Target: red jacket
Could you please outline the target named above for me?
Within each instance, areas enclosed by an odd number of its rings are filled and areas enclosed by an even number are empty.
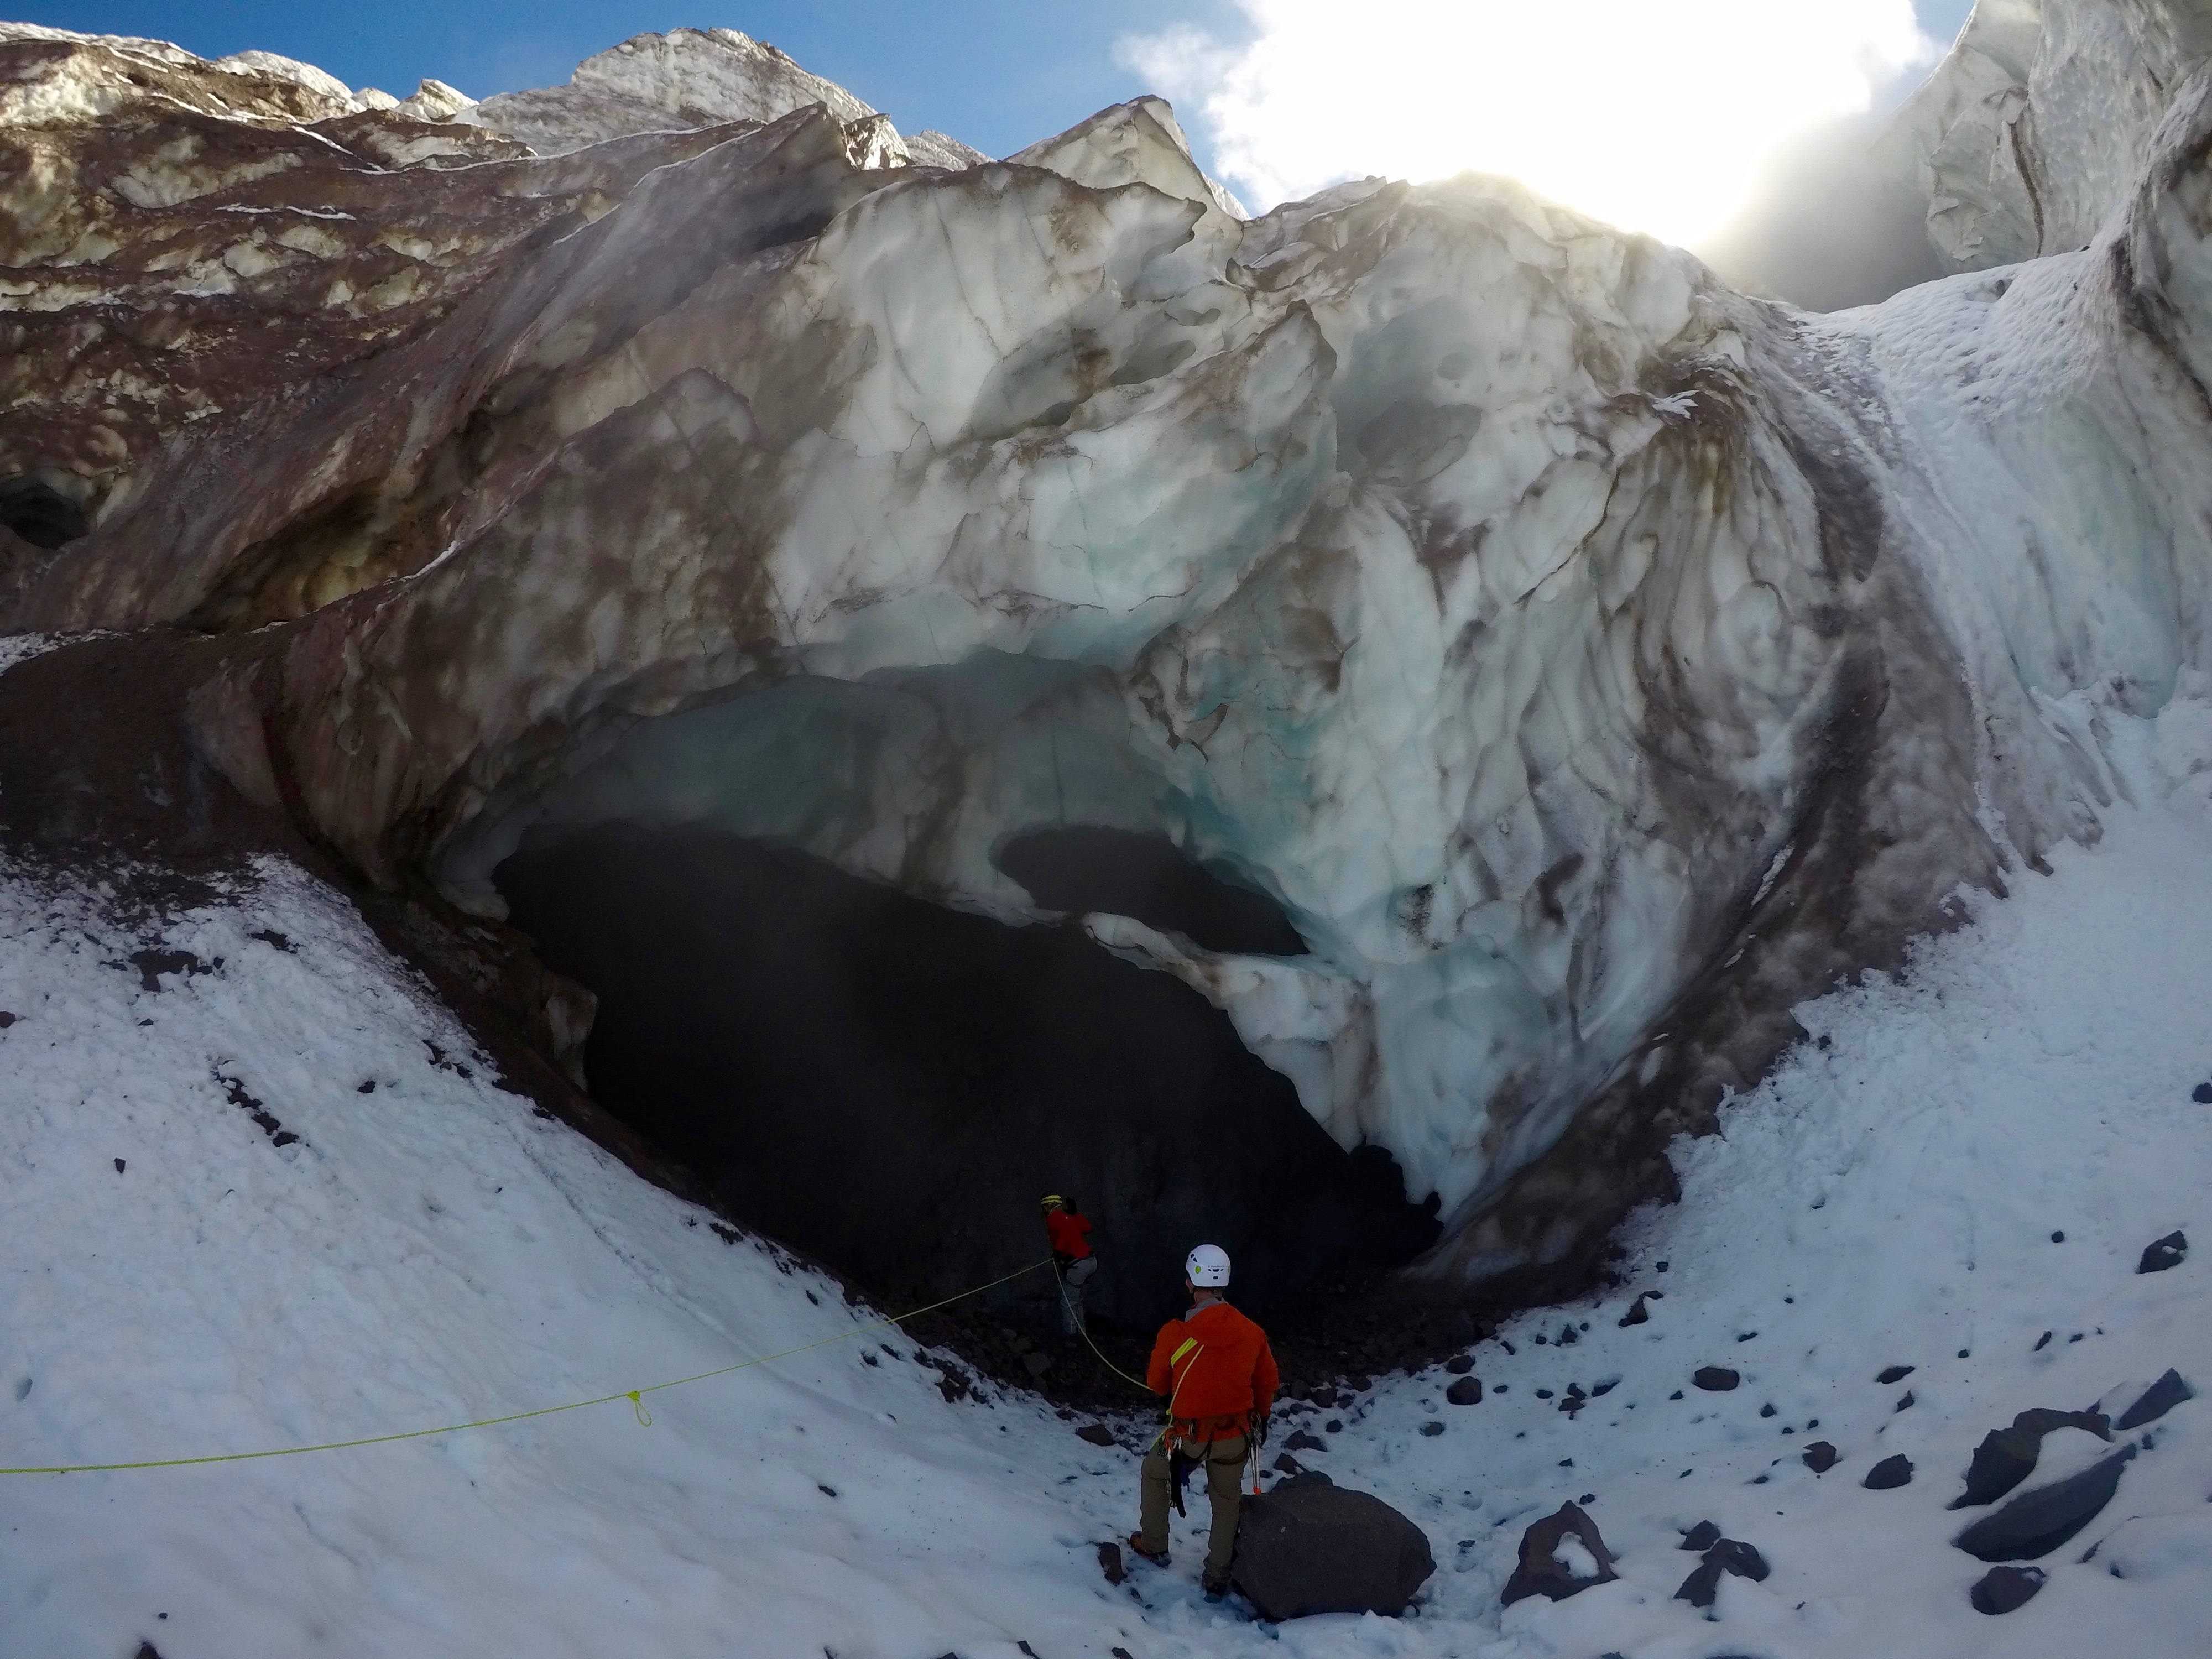
[[[1156,1392],[1170,1396],[1172,1419],[1197,1425],[1197,1431],[1187,1437],[1206,1441],[1244,1433],[1247,1424],[1267,1413],[1279,1383],[1278,1370],[1263,1329],[1224,1301],[1201,1305],[1183,1318],[1168,1322],[1158,1334],[1147,1373],[1147,1384]]]
[[[1093,1225],[1087,1218],[1063,1209],[1052,1209],[1045,1214],[1053,1253],[1073,1261],[1084,1259],[1091,1254],[1086,1237]]]

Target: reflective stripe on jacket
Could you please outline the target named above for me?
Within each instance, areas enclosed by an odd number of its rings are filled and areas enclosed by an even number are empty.
[[[1224,1302],[1212,1302],[1164,1325],[1157,1339],[1147,1375],[1149,1387],[1169,1397],[1171,1419],[1199,1425],[1188,1437],[1209,1440],[1243,1432],[1247,1424],[1269,1409],[1279,1381],[1277,1368],[1264,1332],[1257,1324]]]

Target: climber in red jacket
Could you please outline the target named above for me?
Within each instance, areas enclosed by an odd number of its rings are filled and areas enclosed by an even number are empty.
[[[1083,1288],[1098,1266],[1087,1239],[1093,1224],[1073,1209],[1060,1194],[1047,1194],[1041,1201],[1060,1286],[1063,1331],[1069,1335],[1082,1334],[1086,1329]]]
[[[1186,1259],[1186,1284],[1194,1304],[1181,1318],[1169,1322],[1158,1335],[1146,1379],[1153,1391],[1168,1396],[1168,1425],[1141,1466],[1141,1529],[1128,1540],[1134,1553],[1163,1566],[1170,1562],[1168,1518],[1171,1488],[1180,1484],[1179,1462],[1205,1468],[1212,1518],[1202,1583],[1207,1600],[1218,1601],[1227,1589],[1240,1510],[1242,1468],[1262,1443],[1279,1375],[1264,1330],[1224,1299],[1231,1267],[1226,1253],[1213,1245],[1200,1245]]]

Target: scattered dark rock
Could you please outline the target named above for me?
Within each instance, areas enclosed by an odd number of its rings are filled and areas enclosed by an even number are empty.
[[[1344,1425],[1341,1419],[1331,1418],[1323,1424],[1324,1432],[1331,1434],[1340,1432]]]
[[[1327,1449],[1327,1442],[1303,1430],[1293,1431],[1285,1443],[1288,1449],[1294,1451],[1301,1449],[1312,1450]]]
[[[275,929],[262,929],[251,933],[248,937],[267,944],[282,953],[293,953],[295,948],[287,935]]]
[[[1434,1571],[1435,1564],[1422,1528],[1375,1496],[1335,1486],[1324,1476],[1306,1474],[1280,1483],[1269,1492],[1245,1501],[1230,1577],[1264,1619],[1273,1621],[1325,1613],[1348,1612],[1398,1615]]]
[[[157,994],[162,990],[159,977],[164,974],[179,976],[208,974],[222,965],[219,960],[213,966],[188,951],[148,949],[131,953],[127,962],[140,971],[142,988],[148,993]]]
[[[2114,1426],[2124,1432],[2158,1419],[2181,1402],[2194,1397],[2194,1390],[2171,1368],[2121,1415]]]
[[[1505,1606],[1540,1593],[1556,1602],[1599,1583],[1614,1581],[1613,1560],[1595,1524],[1578,1506],[1570,1502],[1552,1515],[1529,1526],[1521,1541],[1516,1567],[1504,1589],[1502,1599]],[[1578,1540],[1597,1565],[1595,1577],[1576,1577],[1556,1556],[1560,1542],[1571,1536]]]
[[[1683,1550],[1693,1553],[1702,1553],[1711,1548],[1721,1540],[1721,1534],[1717,1524],[1709,1519],[1696,1524],[1686,1533],[1679,1547]]]
[[[1553,1390],[1542,1388],[1539,1388],[1534,1390],[1535,1398],[1549,1400],[1554,1397]]]
[[[1912,1373],[1917,1368],[1909,1365],[1893,1364],[1884,1369],[1876,1377],[1876,1383],[1886,1386],[1894,1384]]]
[[[1679,1401],[1684,1398],[1684,1392],[1679,1389],[1674,1391],[1668,1396],[1671,1401]]]
[[[1618,1385],[1620,1378],[1613,1378],[1601,1381],[1593,1385],[1591,1391],[1591,1398],[1602,1396],[1612,1391]]]
[[[2057,1243],[2063,1243],[2066,1236],[2063,1231],[2054,1231],[2051,1236],[2051,1242]]]
[[[1559,1346],[1571,1346],[1578,1342],[1579,1339],[1577,1332],[1572,1325],[1563,1326],[1561,1332],[1555,1340]]]
[[[1758,1334],[1757,1330],[1753,1330],[1738,1334],[1735,1339],[1739,1343],[1745,1342],[1754,1339]]]
[[[1473,1370],[1474,1362],[1471,1354],[1461,1353],[1454,1356],[1444,1363],[1444,1370],[1453,1376],[1465,1376]]]
[[[1694,1385],[1703,1390],[1718,1392],[1733,1390],[1740,1384],[1739,1372],[1729,1368],[1714,1366],[1704,1366],[1694,1371],[1692,1380]]]
[[[1109,1584],[1119,1585],[1125,1582],[1127,1576],[1121,1549],[1118,1542],[1102,1542],[1097,1546],[1097,1556],[1103,1575]]]
[[[1759,1414],[1763,1419],[1770,1419],[1778,1414],[1777,1408],[1769,1401],[1763,1405]]]
[[[1076,1431],[1078,1437],[1095,1446],[1109,1449],[1116,1443],[1113,1432],[1104,1424],[1094,1422],[1085,1425]]]
[[[133,1659],[161,1659],[161,1656],[150,1642],[142,1642],[142,1644]]]
[[[1912,1391],[1909,1390],[1896,1401],[1893,1412],[1900,1412],[1912,1407],[1916,1402],[1916,1396]]]
[[[1832,1443],[1825,1441],[1816,1441],[1807,1445],[1801,1455],[1802,1462],[1817,1474],[1824,1473],[1834,1466],[1838,1460],[1837,1449]]]
[[[1483,1397],[1483,1385],[1480,1379],[1472,1376],[1465,1376],[1455,1380],[1445,1389],[1445,1400],[1453,1405],[1469,1405],[1480,1402]]]
[[[1279,1454],[1273,1466],[1277,1472],[1287,1475],[1296,1475],[1304,1473],[1304,1467],[1287,1452]]]
[[[1972,1587],[1970,1601],[1976,1611],[1988,1615],[2000,1615],[2018,1609],[2038,1593],[2045,1581],[2045,1572],[2035,1567],[1995,1566]]]
[[[2142,1274],[2167,1270],[2178,1265],[2186,1255],[2188,1246],[2184,1232],[2177,1231],[2146,1246],[2136,1273]]]
[[[118,1158],[113,1160],[114,1169],[118,1175],[123,1174],[126,1167],[126,1161],[123,1158]]]
[[[1676,1591],[1674,1599],[1685,1600],[1698,1608],[1711,1607],[1716,1598],[1718,1581],[1723,1571],[1759,1582],[1769,1576],[1770,1568],[1756,1548],[1739,1540],[1721,1539],[1708,1547],[1699,1566],[1692,1571]]]
[[[2131,1444],[2067,1479],[2013,1498],[1994,1512],[1972,1523],[1954,1540],[1956,1547],[1984,1561],[2035,1560],[2063,1545],[2096,1516],[2115,1493],[2124,1467],[2138,1449]]]
[[[1901,1453],[1882,1460],[1873,1467],[1863,1479],[1863,1485],[1865,1489],[1878,1491],[1896,1489],[1909,1484],[1914,1472],[1914,1465]]]
[[[839,1496],[836,1489],[825,1484],[817,1483],[817,1490],[825,1495],[834,1498]]]
[[[1966,1491],[1948,1507],[1954,1510],[1990,1504],[2020,1485],[2035,1468],[2042,1440],[2049,1433],[2061,1427],[2077,1428],[2109,1442],[2112,1437],[2109,1419],[2100,1414],[2037,1408],[2017,1414],[2011,1427],[1989,1432],[1975,1450],[1966,1479]]]
[[[1441,1436],[1445,1431],[1445,1425],[1441,1421],[1431,1420],[1423,1423],[1419,1427],[1419,1433],[1424,1437],[1433,1437]]]
[[[374,1079],[368,1079],[362,1082],[357,1087],[356,1092],[365,1095],[374,1092],[377,1085]]]
[[[12,1026],[16,1021],[17,1017],[11,1012],[0,1010],[0,1030]]]
[[[2054,1334],[2052,1331],[2045,1330],[2034,1345],[2033,1351],[2039,1352],[2051,1342]]]
[[[2197,1103],[2212,1104],[2212,1081],[2200,1084],[2194,1088],[2191,1094],[2191,1099]]]

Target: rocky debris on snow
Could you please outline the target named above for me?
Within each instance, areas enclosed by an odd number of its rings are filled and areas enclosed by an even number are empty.
[[[1717,1523],[1709,1519],[1698,1523],[1686,1531],[1678,1547],[1687,1552],[1701,1553],[1709,1549],[1720,1540],[1722,1535]]]
[[[1815,1474],[1822,1474],[1835,1465],[1838,1460],[1838,1449],[1831,1443],[1822,1440],[1808,1443],[1802,1450],[1802,1460]]]
[[[2125,1466],[2139,1449],[2131,1443],[2071,1477],[2015,1498],[1963,1530],[1953,1541],[1957,1547],[1986,1562],[2036,1560],[2063,1545],[2099,1514],[2116,1492]]]
[[[1310,1473],[1283,1481],[1261,1496],[1246,1499],[1238,1530],[1231,1582],[1266,1620],[1277,1620],[1327,1613],[1400,1614],[1434,1571],[1435,1564],[1423,1529],[1377,1497],[1336,1486],[1325,1475]]]
[[[1293,1476],[1304,1473],[1304,1466],[1287,1452],[1278,1455],[1272,1467],[1279,1474]]]
[[[2039,1567],[1996,1566],[1975,1583],[1970,1592],[1970,1601],[1977,1612],[1998,1616],[2015,1610],[2036,1595],[2045,1582],[2045,1574]]]
[[[2197,1085],[2191,1092],[2191,1099],[2197,1103],[2212,1104],[2212,1081]]]
[[[1700,1389],[1713,1392],[1730,1391],[1737,1388],[1741,1380],[1738,1371],[1729,1368],[1707,1365],[1698,1369],[1693,1374],[1692,1380],[1694,1385]]]
[[[1901,1412],[1913,1407],[1916,1402],[1916,1395],[1911,1391],[1908,1390],[1897,1400],[1893,1407],[1893,1412]]]
[[[1648,1322],[1650,1316],[1647,1306],[1648,1295],[1640,1293],[1618,1322],[1620,1327],[1626,1328]]]
[[[1110,1448],[1117,1443],[1112,1431],[1102,1423],[1093,1422],[1084,1425],[1076,1431],[1078,1437],[1093,1445],[1103,1448]]]
[[[1862,1483],[1865,1489],[1875,1491],[1893,1490],[1909,1485],[1916,1467],[1905,1455],[1897,1454],[1880,1461],[1869,1470]]]
[[[1878,1383],[1885,1386],[1893,1384],[1912,1373],[1917,1368],[1910,1365],[1894,1364],[1884,1369],[1875,1379]]]
[[[2138,1275],[2168,1270],[2179,1264],[2187,1254],[2187,1242],[2183,1232],[2178,1230],[2146,1246],[2136,1271]]]
[[[9,1029],[16,1022],[17,1018],[13,1012],[0,1011],[0,1030]]]
[[[1431,1437],[1440,1436],[1444,1433],[1446,1425],[1442,1421],[1428,1420],[1420,1425],[1418,1432],[1421,1437]]]
[[[1466,1375],[1472,1371],[1474,1363],[1472,1354],[1461,1353],[1453,1356],[1445,1362],[1443,1369],[1449,1373],[1456,1376]]]
[[[1484,1395],[1484,1387],[1481,1380],[1472,1376],[1464,1376],[1455,1380],[1445,1390],[1445,1398],[1449,1403],[1455,1405],[1469,1405],[1480,1402]]]
[[[1720,1538],[1704,1551],[1703,1559],[1676,1590],[1674,1599],[1688,1601],[1694,1607],[1709,1608],[1716,1599],[1719,1577],[1725,1572],[1759,1583],[1769,1577],[1770,1568],[1758,1549],[1740,1540]]]
[[[1285,1447],[1290,1450],[1321,1450],[1328,1449],[1326,1442],[1304,1429],[1292,1431],[1285,1443]]]
[[[1618,1577],[1613,1569],[1614,1560],[1595,1524],[1577,1504],[1569,1502],[1550,1516],[1530,1525],[1521,1540],[1516,1565],[1501,1594],[1504,1606],[1540,1593],[1555,1602]]]
[[[1121,1545],[1114,1540],[1097,1544],[1097,1557],[1103,1575],[1109,1584],[1119,1585],[1125,1582],[1127,1575]]]
[[[2171,1367],[2121,1414],[2113,1426],[2125,1432],[2158,1419],[2177,1406],[2195,1396],[2195,1390]]]
[[[2044,1437],[2061,1428],[2080,1429],[2109,1443],[2112,1438],[2111,1420],[2100,1414],[2038,1408],[2019,1413],[2009,1427],[1990,1431],[1975,1449],[1966,1478],[1966,1491],[1948,1507],[1954,1510],[1990,1504],[2021,1484],[2035,1469]]]

